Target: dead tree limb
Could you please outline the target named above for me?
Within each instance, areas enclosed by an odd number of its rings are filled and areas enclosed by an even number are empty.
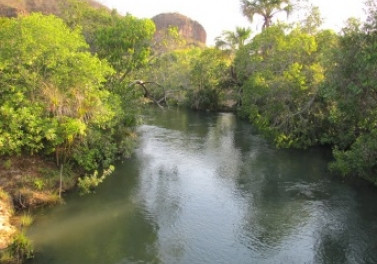
[[[149,81],[145,82],[141,80],[137,80],[133,82],[128,86],[132,86],[136,84],[140,85],[143,89],[144,95],[144,97],[150,99],[158,106],[162,109],[163,109],[163,105],[160,103],[164,102],[165,105],[167,105],[167,101],[165,87],[155,82]],[[163,98],[157,99],[152,95],[148,89],[147,90],[146,84],[154,84],[158,86],[163,88],[164,94]]]

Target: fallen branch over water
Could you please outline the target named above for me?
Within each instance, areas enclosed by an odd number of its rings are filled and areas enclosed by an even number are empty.
[[[158,106],[162,109],[164,108],[162,104],[163,102],[167,107],[167,93],[164,86],[161,85],[156,82],[149,81],[145,82],[141,80],[136,80],[129,85],[130,87],[136,84],[140,85],[143,89],[144,93],[144,97],[149,99],[151,100]],[[163,88],[164,95],[161,98],[157,99],[153,96],[147,88],[146,85],[148,84],[154,84],[162,88]]]

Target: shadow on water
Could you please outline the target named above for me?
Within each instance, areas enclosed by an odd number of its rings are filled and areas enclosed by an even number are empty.
[[[74,195],[67,198],[66,204],[50,209],[43,210],[36,219],[36,223],[29,231],[29,235],[34,242],[36,249],[36,259],[29,263],[68,263],[72,264],[77,263],[137,263],[141,261],[149,263],[160,263],[156,249],[153,245],[157,238],[157,228],[154,224],[131,199],[134,189],[138,185],[137,170],[138,165],[134,158],[118,165],[117,170],[111,177],[113,180],[106,181],[98,190],[96,194],[81,197]]]
[[[133,158],[118,166],[116,172],[101,185],[95,195],[80,197],[73,195],[69,196],[65,205],[42,211],[28,234],[34,239],[39,253],[34,263],[242,263],[377,263],[377,237],[370,234],[377,234],[377,191],[365,186],[346,184],[328,174],[327,163],[331,158],[329,151],[324,149],[294,150],[276,150],[260,137],[250,124],[239,120],[231,113],[214,114],[185,111],[177,109],[162,111],[155,109],[145,115],[145,124],[139,127],[140,145]]]

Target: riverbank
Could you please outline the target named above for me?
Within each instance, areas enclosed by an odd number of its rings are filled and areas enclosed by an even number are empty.
[[[23,225],[20,220],[21,216],[35,208],[40,206],[53,205],[62,202],[59,196],[60,178],[60,172],[57,168],[54,162],[42,158],[38,156],[14,156],[0,159],[0,259],[15,239],[17,235],[21,233]],[[63,179],[62,190],[63,192],[75,186],[77,175],[69,170],[65,170]]]

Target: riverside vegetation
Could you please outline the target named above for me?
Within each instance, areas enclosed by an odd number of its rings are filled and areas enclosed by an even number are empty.
[[[137,18],[131,15],[121,16],[115,10],[95,9],[82,1],[67,0],[66,11],[59,17],[35,13],[28,16],[0,19],[0,108],[1,200],[11,202],[22,211],[34,206],[60,202],[60,193],[79,185],[83,192],[91,192],[112,170],[115,159],[129,157],[135,145],[136,137],[134,129],[139,121],[139,111],[148,101],[162,106],[182,105],[198,110],[231,110],[248,120],[278,147],[289,148],[306,148],[319,145],[333,147],[334,161],[328,166],[332,171],[346,177],[361,177],[376,184],[377,156],[377,87],[376,68],[377,12],[376,1],[367,1],[368,19],[363,23],[351,18],[340,34],[320,29],[321,19],[318,9],[312,8],[303,22],[290,24],[274,23],[270,15],[279,11],[290,13],[295,11],[292,1],[240,1],[244,13],[251,21],[255,15],[260,15],[265,19],[262,31],[251,36],[250,29],[238,28],[233,32],[227,31],[217,38],[215,47],[206,48],[186,44],[184,39],[180,38],[177,28],[167,28],[164,38],[157,43],[153,38],[155,27],[151,20]],[[14,237],[8,241],[8,251],[19,260],[31,257],[30,244],[22,233],[23,221],[18,220],[19,231],[10,230]],[[5,260],[8,253],[2,253]]]

